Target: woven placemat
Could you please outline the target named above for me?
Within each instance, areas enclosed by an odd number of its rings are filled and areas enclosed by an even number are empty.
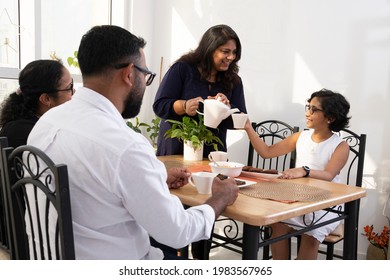
[[[280,201],[318,201],[326,199],[330,197],[330,192],[313,186],[294,183],[292,182],[262,182],[242,188],[238,191],[242,194],[256,198],[269,199]]]

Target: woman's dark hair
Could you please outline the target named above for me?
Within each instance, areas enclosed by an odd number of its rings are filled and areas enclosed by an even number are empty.
[[[237,63],[241,57],[241,42],[235,31],[230,27],[226,25],[217,25],[210,28],[204,33],[198,46],[195,50],[188,53],[179,58],[178,61],[183,61],[188,63],[197,65],[200,68],[201,78],[205,80],[209,78],[211,74],[213,63],[213,53],[222,45],[226,44],[230,40],[234,40],[236,44],[236,56],[230,65],[227,71],[219,72],[217,78],[219,80],[223,83],[227,91],[231,92],[232,89],[239,70]]]
[[[349,121],[351,117],[348,116],[350,108],[350,104],[349,103],[344,96],[340,94],[327,89],[322,89],[322,90],[312,93],[308,101],[309,103],[315,96],[321,104],[324,116],[332,120],[329,125],[329,129],[335,132],[338,132],[343,129],[349,127]]]
[[[84,77],[90,76],[96,74],[101,74],[110,68],[116,68],[121,63],[135,63],[135,60],[140,57],[140,49],[144,48],[146,44],[145,40],[139,37],[137,37],[125,29],[117,26],[107,25],[103,25],[99,26],[96,26],[91,29],[82,37],[78,51],[77,58],[81,72]]]
[[[36,115],[39,107],[39,98],[42,93],[46,93],[55,98],[60,94],[55,91],[59,88],[60,80],[63,75],[64,67],[60,62],[53,60],[36,60],[26,65],[19,75],[19,88],[17,91],[12,93],[5,99],[1,105],[0,122],[0,127],[11,121],[19,119],[28,119]]]

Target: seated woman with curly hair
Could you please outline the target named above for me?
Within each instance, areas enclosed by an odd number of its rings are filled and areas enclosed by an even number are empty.
[[[0,128],[1,126],[0,136],[4,136],[8,137],[8,144],[14,148],[26,144],[28,136],[37,121],[46,111],[71,99],[74,92],[72,77],[69,72],[60,62],[53,60],[36,60],[26,65],[19,75],[19,88],[8,96],[3,102],[1,106],[0,119]]]

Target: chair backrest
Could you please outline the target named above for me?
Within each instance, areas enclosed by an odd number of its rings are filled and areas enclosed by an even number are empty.
[[[253,122],[252,125],[254,129],[262,140],[269,145],[272,145],[299,131],[299,127],[295,126],[291,126],[284,122],[276,120],[268,120],[261,122],[257,123]],[[295,150],[288,154],[273,158],[268,159],[264,159],[259,156],[254,149],[251,143],[249,143],[248,161],[246,165],[266,169],[277,169],[279,172],[291,168],[295,167],[296,154]]]
[[[8,251],[9,251],[10,247],[8,246],[10,245],[9,240],[10,233],[7,231],[9,231],[9,227],[7,227],[8,223],[8,211],[7,213],[8,208],[6,207],[7,203],[6,196],[7,198],[5,185],[4,166],[3,159],[2,155],[1,150],[7,147],[8,147],[8,138],[6,137],[0,137],[0,246],[4,249]]]
[[[15,149],[9,148],[3,149],[3,157],[7,159],[5,166],[6,176],[7,198],[11,216],[12,237],[15,245],[14,259],[75,259],[72,221],[67,166],[62,164],[57,165],[42,151],[33,146],[24,145]]]
[[[366,140],[366,134],[361,134],[359,135],[347,129],[342,129],[339,133],[342,138],[348,143],[350,150],[349,158],[346,164],[341,172],[341,179],[345,178],[345,184],[352,185],[361,187],[363,178],[363,171],[365,154]]]

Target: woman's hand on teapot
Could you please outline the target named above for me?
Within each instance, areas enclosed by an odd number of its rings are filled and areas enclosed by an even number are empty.
[[[230,108],[230,102],[228,98],[222,93],[218,93],[217,95],[213,96],[208,96],[209,99],[214,99],[218,100],[226,105],[228,105]]]
[[[186,114],[190,116],[194,116],[198,113],[197,112],[199,105],[199,101],[200,101],[204,100],[200,97],[196,97],[196,98],[186,100],[185,103],[185,107],[184,109]]]

